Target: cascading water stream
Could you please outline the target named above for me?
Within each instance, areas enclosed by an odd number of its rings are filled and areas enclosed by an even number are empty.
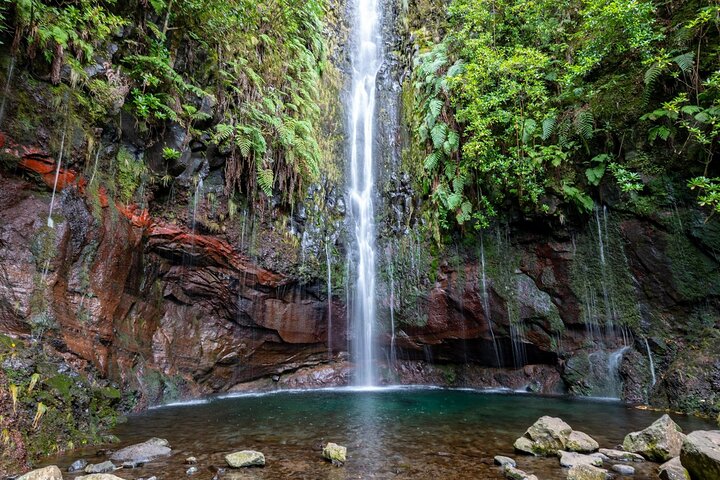
[[[327,329],[327,337],[328,359],[332,359],[332,271],[331,266],[330,243],[330,238],[326,238],[325,246],[327,277],[327,291],[328,313],[327,320],[328,324]]]
[[[375,379],[373,364],[374,354],[375,294],[375,249],[372,199],[374,182],[373,173],[373,149],[375,122],[376,77],[381,62],[379,24],[379,0],[356,0],[355,23],[355,53],[353,58],[352,99],[349,127],[350,154],[351,158],[349,196],[352,207],[352,223],[355,235],[354,255],[356,260],[353,311],[353,357],[357,368],[355,383],[366,386],[374,385]]]

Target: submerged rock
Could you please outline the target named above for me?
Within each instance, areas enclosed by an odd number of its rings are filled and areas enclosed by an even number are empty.
[[[225,455],[225,459],[228,465],[233,468],[240,468],[256,466],[265,466],[265,456],[260,452],[249,450],[244,450]]]
[[[72,473],[84,470],[84,469],[88,464],[87,460],[82,459],[80,459],[75,461],[68,467],[67,471],[71,473]]]
[[[57,466],[49,466],[44,468],[31,471],[19,477],[17,480],[63,480],[62,473]]]
[[[635,468],[631,466],[627,465],[619,464],[617,464],[612,466],[612,470],[621,474],[622,475],[630,476],[635,474]]]
[[[545,456],[554,455],[559,451],[564,449],[572,432],[572,428],[560,418],[544,416],[536,421],[531,427],[529,427],[523,436],[516,440],[514,446],[517,450],[535,455]]]
[[[145,442],[128,446],[115,452],[110,458],[112,461],[121,462],[133,462],[137,464],[146,463],[157,458],[170,455],[172,451],[167,440],[158,438],[151,438]]]
[[[76,477],[75,480],[125,480],[113,474],[103,473],[97,473],[95,474],[91,474],[89,475]]]
[[[610,459],[616,461],[637,462],[641,462],[645,460],[641,455],[634,453],[621,450],[609,449],[600,448],[598,452],[606,456]]]
[[[503,470],[505,477],[514,480],[538,480],[538,478],[534,475],[529,474],[524,471],[509,465],[505,465]]]
[[[516,461],[513,459],[505,456],[501,456],[499,455],[494,457],[494,462],[498,465],[499,465],[503,467],[507,465],[508,465],[512,467],[516,467]]]
[[[598,467],[586,464],[582,464],[573,467],[568,471],[567,480],[606,480],[608,477],[608,471]]]
[[[585,465],[602,466],[603,460],[599,455],[587,455],[574,452],[561,451],[559,452],[560,464],[563,467],[570,468],[579,465]]]
[[[118,468],[110,461],[106,461],[99,464],[90,464],[85,467],[84,472],[89,474],[100,473],[106,473],[114,471]]]
[[[683,466],[680,460],[680,457],[676,457],[659,466],[659,478],[662,480],[690,480],[690,476],[686,469]]]
[[[685,437],[682,433],[681,429],[666,413],[643,431],[628,433],[623,442],[623,448],[630,452],[637,453],[650,460],[658,462],[663,462],[679,455]]]
[[[347,448],[331,442],[326,445],[323,449],[322,453],[322,457],[330,461],[335,465],[341,465],[345,463],[347,454]]]
[[[685,438],[681,448],[680,458],[682,466],[686,468],[692,478],[700,478],[710,480],[720,480],[720,430],[714,431],[698,431],[692,432]]]
[[[566,443],[566,450],[574,452],[587,453],[591,453],[598,450],[599,446],[598,442],[588,435],[579,431],[572,431],[570,434]]]

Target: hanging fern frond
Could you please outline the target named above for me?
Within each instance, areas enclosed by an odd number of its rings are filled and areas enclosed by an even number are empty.
[[[264,168],[258,166],[257,173],[257,179],[258,185],[264,194],[268,196],[272,196],[273,192],[274,176],[272,169]]]
[[[694,55],[692,52],[688,52],[677,56],[673,58],[673,62],[676,63],[683,73],[690,73],[693,69],[695,64]]]
[[[543,141],[547,141],[551,136],[555,130],[556,122],[556,117],[552,116],[554,117],[549,117],[543,120],[542,125],[542,133],[541,137]]]
[[[586,141],[591,139],[593,135],[594,131],[594,118],[592,114],[589,110],[585,109],[577,113],[574,120],[575,128],[577,134]]]

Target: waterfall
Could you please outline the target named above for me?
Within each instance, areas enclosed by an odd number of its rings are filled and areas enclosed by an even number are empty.
[[[389,305],[391,335],[390,344],[390,353],[389,357],[391,366],[395,366],[397,360],[396,347],[396,335],[395,330],[394,309],[395,303],[394,280],[393,250],[393,249],[391,244],[389,259],[388,258],[389,270],[390,296],[390,307]]]
[[[485,253],[483,236],[481,234],[480,245],[481,249],[480,251],[481,269],[482,297],[483,309],[489,328],[493,344],[497,368],[502,366],[499,348],[493,329],[493,323],[491,317],[489,298],[488,285],[486,271]]]
[[[645,337],[644,340],[648,356],[651,376],[652,381],[651,386],[651,388],[655,386],[656,382],[656,375],[653,357],[652,354],[647,337]]]
[[[330,239],[328,236],[325,243],[327,278],[328,323],[327,331],[328,360],[332,359],[332,273],[331,266],[330,243]]]
[[[353,358],[356,364],[356,382],[360,385],[371,386],[376,382],[373,369],[375,308],[375,257],[372,195],[374,183],[373,174],[373,148],[375,121],[376,78],[380,63],[379,5],[377,0],[356,0],[355,23],[355,50],[352,62],[352,95],[349,124],[350,176],[349,194],[355,238],[353,255],[356,259],[354,302],[351,320],[353,325]]]

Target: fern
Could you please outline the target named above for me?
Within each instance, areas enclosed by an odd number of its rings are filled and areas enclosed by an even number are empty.
[[[691,72],[694,67],[694,55],[692,52],[688,52],[677,56],[673,58],[673,62],[677,64],[681,71],[686,74]]]
[[[591,139],[593,135],[594,131],[594,118],[592,114],[589,110],[585,109],[577,113],[574,120],[576,133],[583,139],[586,141]]]
[[[442,110],[444,103],[442,100],[438,99],[432,99],[429,103],[428,108],[434,118],[437,118],[440,114]]]
[[[556,126],[556,117],[552,116],[554,117],[549,117],[543,120],[542,125],[542,133],[541,137],[543,141],[547,141],[550,138],[554,131]]]
[[[445,123],[439,122],[432,129],[430,133],[432,140],[434,148],[438,149],[442,147],[447,137],[448,129],[447,125]]]
[[[274,175],[272,170],[258,166],[257,173],[257,179],[258,185],[264,194],[271,197],[273,193]]]

